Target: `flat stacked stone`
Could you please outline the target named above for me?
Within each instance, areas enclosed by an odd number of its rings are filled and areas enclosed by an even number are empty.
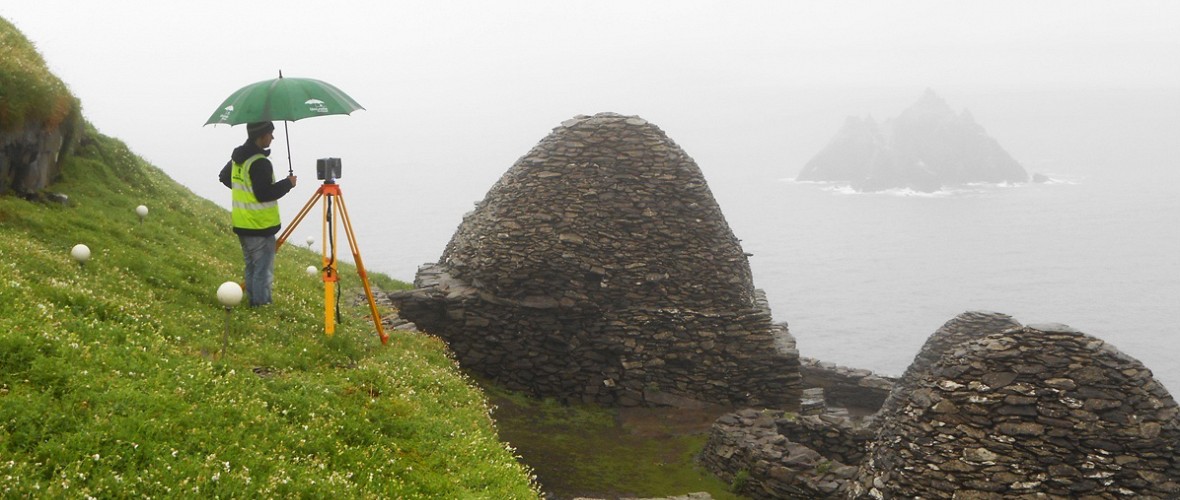
[[[789,440],[778,431],[781,426],[798,418],[797,414],[779,411],[762,411],[747,409],[722,416],[714,424],[699,458],[704,467],[735,487],[735,492],[754,499],[806,499],[843,498],[842,488],[856,475],[857,469],[826,457],[809,447]]]
[[[817,415],[803,415],[796,417],[792,414],[776,420],[777,432],[792,442],[800,444],[821,453],[824,458],[832,461],[850,465],[858,465],[864,460],[869,443],[875,436],[874,429],[866,426],[863,421],[854,420],[839,413],[827,412]]]
[[[825,402],[830,406],[842,407],[855,410],[859,413],[870,413],[879,411],[896,383],[894,378],[876,374],[869,370],[843,366],[828,362],[802,356],[800,360],[800,368],[803,379],[803,387],[823,389]]]
[[[945,354],[961,344],[1015,328],[1021,328],[1021,324],[1009,315],[990,311],[966,311],[946,322],[929,337],[904,373],[892,389],[890,398],[885,401],[880,411],[882,418],[891,418],[886,416],[896,411],[895,403],[901,401],[905,395],[915,389],[914,384],[922,380],[932,365],[939,361]]]
[[[456,279],[464,280],[498,297],[592,307],[599,304],[650,306],[662,303],[684,308],[749,308],[753,300],[753,284],[747,258],[726,222],[695,162],[657,127],[640,118],[604,113],[591,117],[581,116],[565,121],[508,170],[458,229],[440,260]]]
[[[786,326],[772,324],[769,307],[753,285],[747,257],[724,218],[696,163],[657,127],[638,117],[604,113],[567,120],[512,166],[462,222],[437,264],[422,267],[416,279],[416,290],[390,295],[404,318],[445,339],[465,367],[512,387],[538,395],[562,397],[611,405],[659,405],[690,406],[706,404],[773,406],[797,405],[800,381],[798,355]]]
[[[909,373],[898,383],[909,390],[894,393],[893,413],[881,416],[883,424],[857,479],[850,487],[851,494],[880,498],[1001,498],[1039,495],[1048,498],[1180,498],[1177,450],[1180,446],[1180,422],[1176,402],[1145,366],[1105,342],[1062,325],[1033,325],[1004,331],[956,345],[946,345],[935,363]]]

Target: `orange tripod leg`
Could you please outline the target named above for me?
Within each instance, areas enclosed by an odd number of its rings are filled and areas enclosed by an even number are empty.
[[[371,315],[380,338],[383,344],[388,343],[388,336],[384,331],[381,319],[371,289],[370,283],[368,279],[350,221],[346,207],[343,199],[342,194],[337,194],[337,201],[349,244],[370,308]]]
[[[276,252],[282,245],[314,205],[323,195],[323,187],[321,186],[303,207],[292,222],[280,235],[276,242]]]
[[[328,208],[335,198],[346,232],[346,236],[361,279],[369,303],[371,315],[382,343],[386,345],[389,337],[384,330],[371,288],[360,254],[339,186],[330,180],[321,185],[300,211],[290,225],[281,234],[276,243],[276,250],[281,247],[298,225],[305,217],[317,201],[324,197],[322,228],[322,278],[325,284],[325,332],[329,337],[335,333],[335,322],[334,307],[336,303],[335,286],[339,279],[337,265],[336,247],[333,241],[337,232],[336,219]]]

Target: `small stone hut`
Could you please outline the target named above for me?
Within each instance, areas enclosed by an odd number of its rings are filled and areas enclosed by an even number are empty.
[[[1180,498],[1180,410],[1170,394],[1141,363],[1099,339],[1056,324],[1024,326],[1006,314],[971,310],[950,320],[930,337],[875,416],[860,421],[832,409],[817,416],[785,411],[740,410],[717,419],[701,456],[701,463],[727,482],[742,478],[739,493],[758,499],[799,498],[863,498],[886,499],[933,498],[980,499],[1025,498]]]
[[[437,263],[420,267],[414,290],[390,295],[403,317],[446,340],[464,368],[533,394],[611,405],[699,406],[703,404],[797,406],[800,380],[798,354],[786,326],[773,324],[767,303],[753,285],[748,259],[728,225],[695,162],[659,128],[640,117],[605,113],[568,119],[517,161],[463,220]]]
[[[1009,329],[950,347],[933,364],[905,375],[915,378],[898,382],[911,390],[893,392],[879,421],[880,427],[850,492],[877,498],[991,498],[1044,495],[1054,498],[1180,498],[1180,420],[1176,401],[1144,365],[1105,342],[1060,324],[1044,324]]]

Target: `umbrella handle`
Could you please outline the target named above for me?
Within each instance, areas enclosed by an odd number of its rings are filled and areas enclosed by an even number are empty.
[[[284,135],[287,149],[289,168],[289,175],[293,175],[293,171],[290,146],[288,126],[287,125],[287,121],[284,120]]]

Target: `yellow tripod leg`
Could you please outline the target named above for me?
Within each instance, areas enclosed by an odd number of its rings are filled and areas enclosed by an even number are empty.
[[[323,243],[324,247],[323,272],[324,289],[325,321],[325,333],[328,337],[335,333],[335,312],[334,308],[336,303],[335,290],[338,279],[336,256],[336,247],[333,241],[337,233],[334,213],[328,211],[335,195],[330,191],[326,196],[326,200],[323,209],[324,214],[323,223]]]
[[[325,282],[325,334],[328,336],[333,336],[335,329],[335,319],[333,306],[335,298],[334,295],[335,287],[333,283]],[[331,273],[334,271],[328,271]]]

